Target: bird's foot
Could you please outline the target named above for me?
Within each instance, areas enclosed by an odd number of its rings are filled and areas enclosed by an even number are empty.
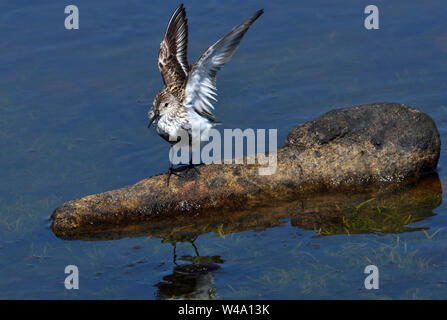
[[[195,164],[190,163],[190,164],[187,165],[186,168],[188,171],[192,169],[194,169],[195,172],[199,175],[200,175],[200,171],[197,168]]]
[[[179,174],[175,172],[175,170],[171,167],[170,169],[169,167],[167,181],[167,186],[169,186],[170,178],[172,174],[176,176],[181,177],[181,175],[179,175]]]
[[[193,178],[197,175],[200,175],[200,171],[196,168],[196,165],[192,164],[188,164],[182,166],[175,169],[171,167],[168,172],[167,184],[169,187],[169,184],[170,178],[172,174],[183,179],[187,180]],[[191,176],[190,171],[190,170],[194,170],[194,172]],[[179,173],[182,172],[182,174]]]

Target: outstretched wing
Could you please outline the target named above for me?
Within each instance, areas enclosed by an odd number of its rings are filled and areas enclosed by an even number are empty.
[[[189,69],[187,58],[188,29],[185,9],[184,8],[182,3],[175,11],[170,20],[163,40],[160,45],[160,48],[158,62],[158,66],[164,82],[165,86],[168,86],[173,83],[182,82],[186,79]]]
[[[186,92],[185,107],[196,112],[200,115],[214,122],[215,118],[211,111],[213,109],[212,100],[217,101],[215,97],[217,95],[216,88],[216,77],[217,71],[221,69],[225,63],[229,61],[231,57],[239,45],[242,38],[252,24],[264,11],[260,10],[253,15],[234,28],[222,38],[207,49],[192,67],[188,76],[186,88]]]

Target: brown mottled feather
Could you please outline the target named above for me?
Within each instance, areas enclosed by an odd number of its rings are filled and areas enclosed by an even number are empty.
[[[188,30],[185,10],[182,3],[176,10],[172,16],[168,24],[164,39],[160,44],[160,48],[158,62],[158,66],[165,85],[167,87],[184,82],[189,71],[189,68],[187,60],[187,52]]]
[[[156,110],[160,110],[160,103],[163,101],[167,100],[170,94],[174,95],[178,101],[180,101],[182,104],[185,98],[185,83],[181,83],[177,82],[179,83],[174,83],[168,87],[166,87],[156,95],[154,102],[154,106]]]

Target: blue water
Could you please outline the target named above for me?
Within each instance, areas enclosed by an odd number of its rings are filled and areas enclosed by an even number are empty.
[[[0,299],[64,299],[95,298],[146,299],[186,297],[225,299],[302,299],[323,298],[438,299],[447,297],[447,209],[445,202],[433,210],[433,215],[409,226],[427,230],[401,233],[372,233],[319,236],[318,230],[302,230],[286,218],[274,226],[232,233],[209,232],[176,244],[177,263],[188,263],[198,254],[221,266],[217,270],[194,278],[192,286],[185,285],[188,279],[173,276],[173,242],[151,235],[99,241],[66,241],[57,238],[50,229],[48,219],[54,209],[65,201],[135,183],[143,178],[166,170],[168,145],[147,126],[147,108],[162,85],[156,62],[160,42],[170,15],[178,4],[174,1],[74,1],[80,12],[80,30],[64,29],[64,3],[57,1],[4,1],[0,7]],[[215,114],[223,124],[220,128],[277,128],[279,145],[293,127],[334,108],[381,101],[405,103],[426,112],[436,121],[444,144],[447,135],[447,5],[442,1],[374,1],[380,11],[380,29],[367,31],[363,25],[366,1],[185,1],[189,23],[189,62],[193,63],[206,48],[231,28],[260,8],[266,11],[248,32],[234,57],[218,75],[219,100]],[[363,269],[369,264],[376,264],[380,270],[380,290],[365,290]],[[77,264],[80,274],[80,290],[65,290],[64,267]],[[438,172],[441,182],[446,182],[446,153],[443,147]]]

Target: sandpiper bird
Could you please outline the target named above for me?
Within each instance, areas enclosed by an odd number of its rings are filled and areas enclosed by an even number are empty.
[[[172,145],[178,142],[181,135],[180,131],[186,132],[189,138],[189,145],[195,138],[199,141],[208,141],[207,132],[217,123],[212,111],[213,107],[212,102],[216,101],[216,74],[231,57],[239,45],[242,38],[254,21],[262,14],[263,10],[258,11],[250,17],[235,27],[219,40],[208,48],[194,64],[190,66],[187,61],[188,28],[185,10],[182,3],[174,12],[168,24],[166,32],[160,46],[158,61],[158,65],[164,84],[163,90],[157,94],[153,103],[153,107],[148,111],[149,121],[148,129],[153,124],[157,133]],[[173,172],[173,165],[170,159],[169,167],[168,184],[170,176]],[[194,136],[200,134],[200,137]]]

